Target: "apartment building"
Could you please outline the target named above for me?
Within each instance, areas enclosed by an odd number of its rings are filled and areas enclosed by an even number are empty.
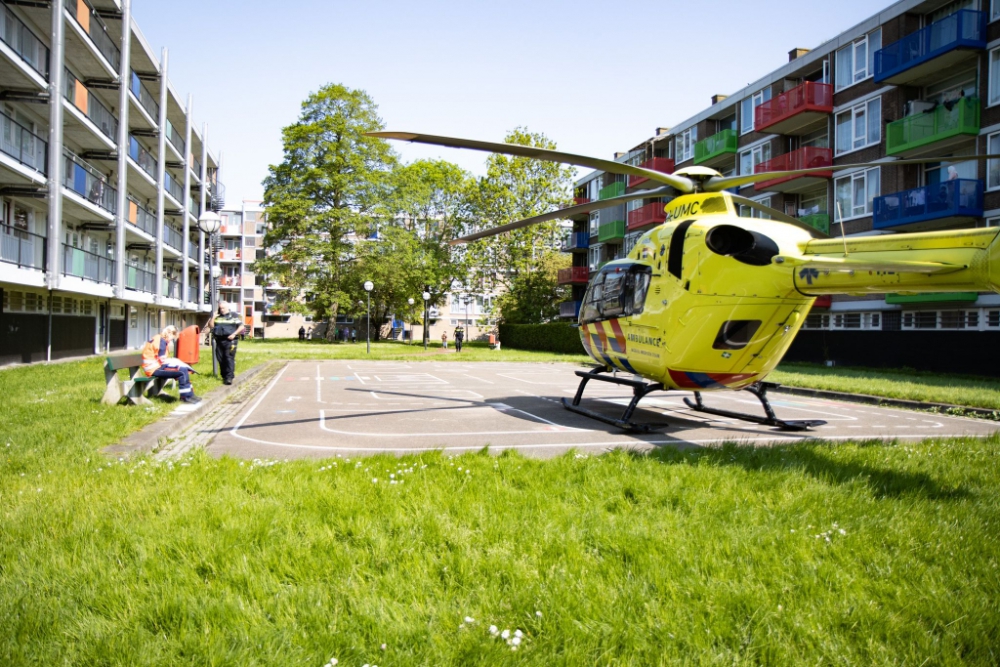
[[[702,112],[615,156],[615,160],[668,173],[698,164],[732,175],[877,161],[880,166],[768,180],[736,190],[739,194],[796,217],[832,236],[868,235],[997,225],[1000,221],[1000,161],[969,159],[978,154],[1000,154],[1000,0],[900,0],[815,49],[792,48],[786,64],[732,95],[716,95]],[[956,354],[935,354],[940,364],[951,365],[968,342],[1000,342],[1000,294],[953,293],[920,295],[883,295],[818,299],[788,358],[825,359],[848,363],[911,362],[914,354],[949,344]],[[560,274],[560,282],[573,285],[573,300],[563,304],[562,316],[576,317],[590,272],[628,252],[641,233],[664,221],[663,200],[649,199],[576,217],[565,251],[573,253],[573,267]],[[576,182],[577,204],[630,192],[645,179],[595,172]],[[943,161],[921,165],[894,166],[897,158],[944,157]]]
[[[182,326],[203,320],[208,314],[206,245],[196,223],[202,210],[222,208],[225,193],[219,179],[219,159],[207,148],[207,129],[194,126],[191,96],[183,100],[168,79],[168,50],[156,55],[131,17],[129,0],[47,0],[43,2],[0,0],[0,279],[0,365],[136,348],[166,323]]]
[[[221,224],[214,251],[220,271],[218,282],[218,299],[227,303],[243,317],[247,330],[252,336],[263,337],[265,326],[265,297],[264,286],[260,285],[254,271],[254,260],[264,257],[263,239],[266,232],[265,214],[258,201],[244,200],[240,209],[226,209],[220,212]]]

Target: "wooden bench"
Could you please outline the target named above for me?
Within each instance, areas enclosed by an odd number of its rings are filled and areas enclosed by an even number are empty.
[[[158,395],[170,380],[165,378],[147,377],[142,369],[142,355],[137,353],[107,357],[104,367],[106,382],[106,390],[101,403],[110,404],[118,404],[122,398],[127,398],[130,404],[138,405],[149,404],[146,396],[152,397]],[[127,380],[120,380],[118,370],[126,370],[129,376]]]

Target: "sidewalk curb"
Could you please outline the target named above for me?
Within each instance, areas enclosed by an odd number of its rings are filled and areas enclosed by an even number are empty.
[[[118,443],[104,448],[103,453],[110,455],[128,455],[154,451],[179,438],[196,426],[198,422],[224,402],[237,390],[252,380],[259,374],[277,363],[286,363],[282,361],[275,360],[258,365],[235,377],[232,385],[223,385],[206,394],[196,410],[179,412],[175,409],[159,420],[148,425],[144,428],[127,436]]]
[[[780,385],[770,390],[774,392],[810,397],[849,401],[873,405],[881,405],[919,410],[959,411],[967,415],[976,415],[995,420],[1000,416],[1000,410],[979,408],[945,403],[925,402],[903,399],[898,399],[869,395]]]

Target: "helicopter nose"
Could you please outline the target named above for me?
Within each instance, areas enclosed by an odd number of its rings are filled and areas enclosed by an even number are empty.
[[[769,265],[773,257],[779,254],[779,248],[773,240],[765,235],[733,225],[718,225],[709,230],[706,236],[706,244],[711,251],[717,254],[730,257],[748,265],[759,266]]]

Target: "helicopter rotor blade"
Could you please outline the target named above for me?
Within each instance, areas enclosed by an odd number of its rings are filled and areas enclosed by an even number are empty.
[[[635,200],[673,195],[676,191],[670,187],[662,187],[596,201],[556,210],[548,213],[542,214],[464,236],[450,241],[452,245],[465,243],[488,237],[551,220],[565,218],[569,216],[611,207]]]
[[[695,191],[695,185],[690,179],[661,172],[607,160],[517,144],[480,141],[415,133],[383,131],[365,133],[365,136],[458,148],[463,148],[504,154],[587,167],[611,173],[641,177],[670,186],[682,193],[690,193]]]
[[[703,189],[707,192],[716,192],[727,189],[756,183],[768,180],[850,169],[889,166],[896,166],[945,162],[955,164],[972,160],[993,159],[1000,159],[1000,155],[971,155],[969,156],[958,156],[936,157],[904,159],[882,162],[857,163],[845,165],[834,165],[793,170],[771,171],[739,176],[721,177],[713,177],[704,182]]]
[[[830,236],[800,220],[768,206],[742,196],[729,193],[734,202],[765,214],[773,220],[792,225],[808,232],[815,238],[830,238]]]

